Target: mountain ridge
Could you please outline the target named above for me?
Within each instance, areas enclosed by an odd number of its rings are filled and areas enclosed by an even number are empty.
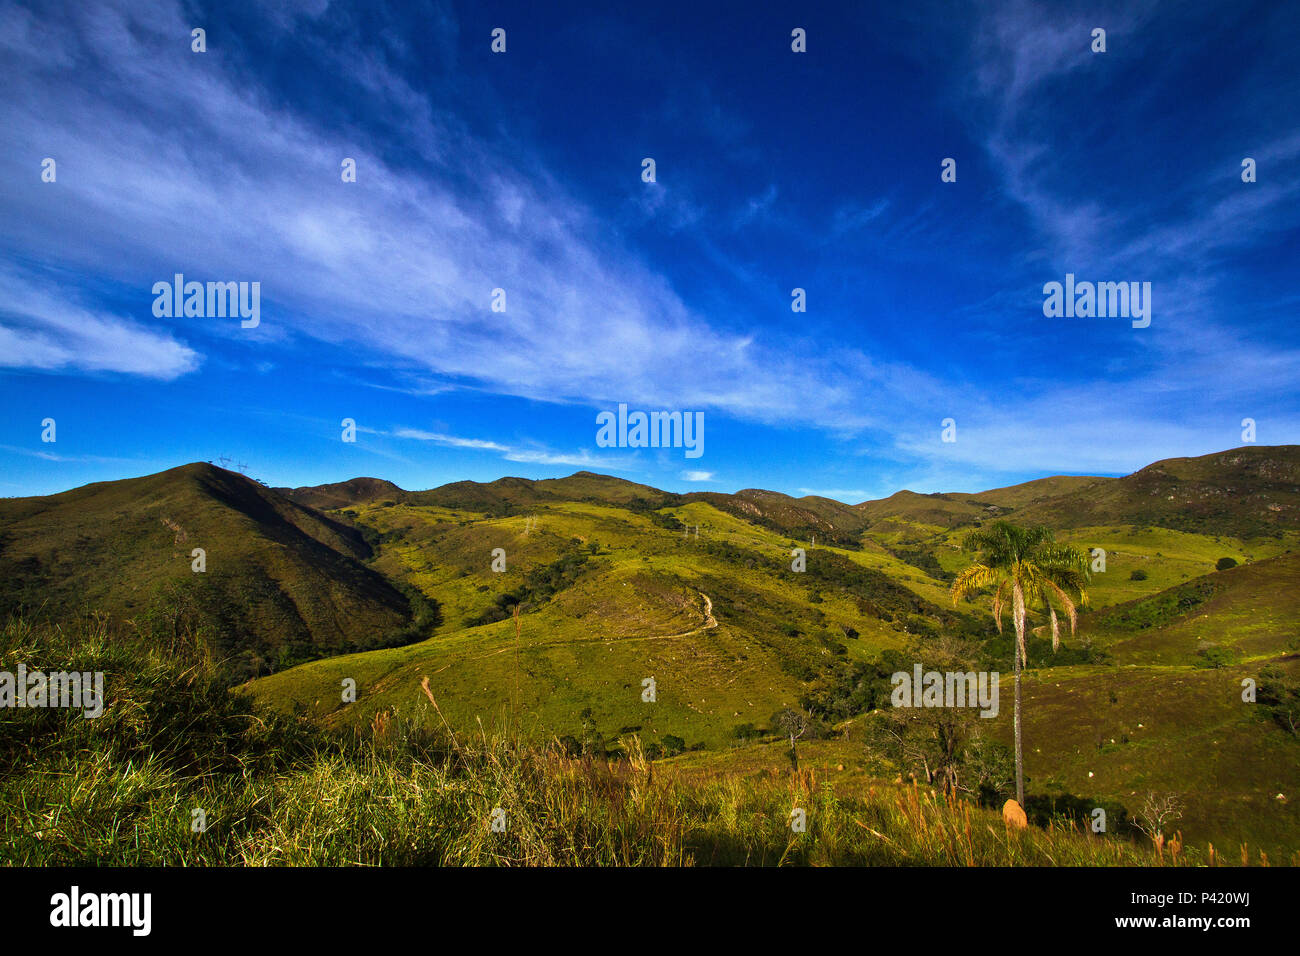
[[[150,627],[164,602],[177,606],[172,627],[189,627],[206,634],[216,653],[243,661],[237,666],[252,673],[341,649],[378,645],[413,624],[410,599],[366,563],[374,554],[365,532],[336,518],[299,504],[238,473],[198,461],[144,477],[94,483],[47,497],[0,500],[0,614],[36,612],[65,621],[89,609]]]

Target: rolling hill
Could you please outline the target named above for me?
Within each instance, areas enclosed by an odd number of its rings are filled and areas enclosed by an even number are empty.
[[[402,638],[414,615],[409,598],[364,563],[373,553],[361,530],[289,500],[241,475],[199,462],[146,477],[93,484],[49,497],[0,499],[0,614],[23,611],[62,621],[91,610],[159,629],[189,627],[201,630],[217,654],[238,660],[236,670],[251,675],[329,653],[377,646]],[[199,574],[192,567],[196,547],[204,551],[205,570]]]
[[[318,510],[341,509],[360,503],[384,500],[405,500],[407,493],[390,481],[367,477],[359,477],[344,482],[296,488],[275,488],[271,490],[303,506]]]
[[[968,496],[945,494],[920,494],[903,489],[888,498],[865,502],[854,506],[868,527],[883,532],[902,528],[904,524],[927,526],[936,529],[945,529],[972,524],[984,518],[997,517],[1010,509],[1000,508],[990,502],[982,504]]]
[[[1056,654],[1035,611],[1026,682],[1027,767],[1034,791],[1137,808],[1149,791],[1184,793],[1188,835],[1300,847],[1300,820],[1292,810],[1299,741],[1233,695],[1243,677],[1300,671],[1295,652],[1300,533],[1295,484],[1300,448],[1252,448],[1156,463],[1124,478],[1056,476],[983,492],[922,495],[906,491],[859,505],[759,490],[678,494],[588,471],[553,480],[505,478],[409,492],[374,477],[278,491],[208,465],[189,465],[144,478],[97,484],[51,497],[0,501],[0,610],[40,606],[66,614],[93,608],[155,628],[178,603],[221,653],[235,659],[246,691],[275,709],[303,713],[324,727],[365,733],[394,719],[464,733],[503,727],[537,741],[559,739],[574,751],[618,754],[641,743],[662,754],[688,748],[690,767],[721,772],[773,751],[776,713],[798,707],[813,716],[819,747],[850,780],[906,771],[862,732],[887,704],[888,671],[953,640],[974,666],[1006,671],[1010,638],[996,633],[984,599],[951,606],[948,582],[971,558],[959,546],[968,530],[991,519],[1048,523],[1065,542],[1107,553],[1090,584],[1092,607]],[[991,740],[1008,740],[1007,710],[986,725]],[[190,572],[191,548],[207,549],[207,572]],[[348,678],[356,682],[355,702],[339,693]],[[1216,571],[1223,556],[1239,565]]]
[[[703,501],[726,513],[782,534],[802,540],[818,538],[824,543],[847,547],[858,547],[861,531],[868,525],[860,513],[852,507],[835,500],[816,496],[796,498],[780,493],[758,489],[744,489],[733,494],[707,492],[693,493],[683,496],[687,501]]]
[[[1080,491],[1096,485],[1100,485],[1116,480],[1108,477],[1072,476],[1053,476],[1029,481],[1016,485],[993,489],[975,494],[955,494],[948,496],[955,499],[964,500],[983,506],[991,505],[1005,509],[1018,509],[1045,500]]]
[[[1020,520],[1062,528],[1119,523],[1246,538],[1274,535],[1300,525],[1300,446],[1250,446],[1200,457],[1162,460],[1125,477],[1093,483],[1073,491],[1028,504],[1016,514]]]
[[[519,513],[540,504],[565,501],[583,501],[616,504],[642,504],[660,507],[677,497],[650,487],[614,477],[581,471],[565,478],[536,480],[514,477],[506,477],[487,483],[468,481],[455,482],[425,491],[410,493],[405,500],[413,504],[487,513],[502,516]]]

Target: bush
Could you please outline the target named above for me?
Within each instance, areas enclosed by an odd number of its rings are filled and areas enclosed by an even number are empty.
[[[532,569],[525,574],[523,583],[514,590],[498,595],[495,599],[495,604],[479,615],[467,617],[463,622],[463,627],[473,627],[493,623],[510,618],[515,605],[521,605],[521,613],[532,610],[548,601],[555,594],[571,586],[581,574],[588,558],[580,554],[569,554],[548,565]]]
[[[1136,569],[1131,572],[1129,579],[1133,581],[1140,581],[1147,580],[1148,576],[1147,571],[1140,569]]]
[[[1295,675],[1289,674],[1276,665],[1270,665],[1261,672],[1258,688],[1258,701],[1264,713],[1268,714],[1277,725],[1294,736],[1300,737],[1300,680]]]
[[[1212,668],[1221,668],[1237,663],[1238,655],[1230,649],[1220,646],[1213,646],[1197,651],[1200,659],[1197,663],[1199,667]]]
[[[1224,556],[1220,558],[1216,563],[1216,570],[1221,571],[1236,567],[1238,563],[1234,558]]]

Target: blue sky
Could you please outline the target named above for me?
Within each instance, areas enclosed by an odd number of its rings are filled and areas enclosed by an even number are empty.
[[[678,491],[757,487],[857,501],[898,491],[978,490],[1051,474],[1124,474],[1157,459],[1239,446],[1242,418],[1254,418],[1260,444],[1299,443],[1300,79],[1294,52],[1300,9],[1294,4],[905,4],[900,12],[863,4],[656,3],[597,13],[576,4],[276,4],[277,9],[149,1],[0,6],[0,410],[0,495],[42,494],[226,455],[270,485],[305,485],[371,474],[417,489],[457,480],[599,471]],[[1151,282],[1152,323],[1142,330],[1121,318],[1044,318],[1043,285],[1069,273],[1082,280]],[[596,414],[616,407],[705,413],[704,451],[598,447]],[[260,281],[260,325],[219,317],[154,317],[152,285],[180,273],[195,281]],[[957,160],[957,182],[940,182],[943,158]],[[807,30],[807,53],[791,52],[793,28]],[[807,312],[791,312],[793,288],[806,289]],[[341,181],[343,158],[357,160],[357,182]],[[1243,158],[1257,161],[1257,182],[1241,182]],[[193,28],[205,29],[207,53],[191,52]],[[357,421],[357,442],[341,441],[343,418]],[[41,442],[44,418],[56,419],[57,442]],[[643,158],[655,159],[657,183],[642,182]],[[506,290],[506,312],[490,310],[493,288]],[[1106,53],[1091,52],[1095,27],[1106,29]],[[506,30],[506,53],[489,49],[496,27]],[[43,158],[56,159],[56,181],[42,182]],[[945,418],[956,421],[956,442],[940,440]]]

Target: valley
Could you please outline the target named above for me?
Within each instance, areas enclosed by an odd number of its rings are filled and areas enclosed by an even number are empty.
[[[1048,525],[1062,542],[1105,552],[1105,567],[1088,581],[1089,603],[1055,652],[1043,616],[1032,609],[1024,690],[1026,775],[1038,822],[1101,805],[1129,831],[1153,795],[1177,795],[1177,828],[1187,843],[1256,847],[1283,861],[1300,848],[1300,741],[1284,718],[1300,676],[1296,581],[1300,566],[1300,449],[1284,445],[1160,463],[1123,478],[1060,476],[978,493],[899,494],[855,505],[764,491],[676,494],[584,471],[563,479],[465,482],[414,492],[371,477],[311,488],[273,489],[202,463],[44,498],[0,500],[0,606],[8,614],[66,622],[95,612],[156,642],[196,636],[256,704],[335,734],[367,737],[391,726],[464,738],[504,735],[583,758],[628,759],[644,751],[676,772],[719,779],[791,768],[779,715],[802,712],[810,729],[796,750],[839,789],[938,785],[927,724],[891,725],[889,674],[937,654],[1002,675],[998,716],[955,727],[966,748],[950,771],[967,797],[996,800],[1007,784],[975,758],[1011,744],[1011,637],[995,628],[986,597],[952,604],[950,583],[973,559],[962,546],[966,533],[994,520]],[[209,571],[191,571],[190,546],[206,547]],[[1260,686],[1261,702],[1242,700],[1247,678]],[[493,553],[505,552],[504,571],[493,570]]]

